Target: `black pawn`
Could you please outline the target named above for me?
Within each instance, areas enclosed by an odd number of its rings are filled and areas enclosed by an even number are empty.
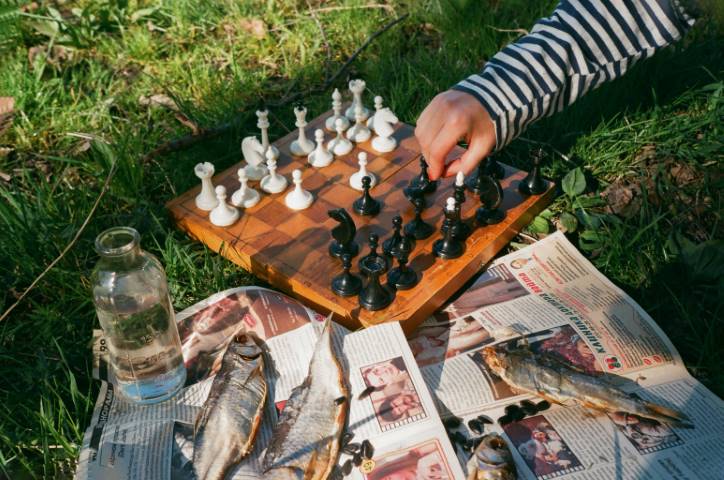
[[[372,269],[374,264],[376,264],[382,267],[383,273],[387,271],[389,267],[387,259],[377,253],[379,238],[377,234],[371,233],[368,240],[369,244],[370,252],[359,260],[359,269],[365,276]]]
[[[503,166],[498,163],[497,158],[493,155],[489,155],[484,161],[483,173],[486,175],[491,176],[497,179],[503,179],[505,175],[505,170]]]
[[[480,194],[480,201],[482,205],[476,210],[476,220],[479,225],[490,225],[500,223],[505,217],[505,212],[499,209],[503,199],[503,190],[499,181],[492,177],[484,176],[486,187]]]
[[[334,293],[341,296],[352,296],[358,294],[362,287],[362,282],[360,278],[350,273],[352,262],[352,256],[348,254],[343,254],[342,257],[343,272],[332,279],[331,288]]]
[[[455,203],[456,215],[458,219],[457,226],[458,232],[461,239],[465,239],[471,234],[471,230],[470,226],[465,223],[462,219],[462,205],[466,199],[465,190],[466,188],[464,183],[461,185],[455,185],[453,199],[454,197]]]
[[[460,238],[457,229],[457,222],[458,220],[453,203],[449,202],[454,199],[450,198],[444,210],[445,219],[442,226],[443,238],[436,240],[433,245],[433,254],[436,256],[446,260],[461,257],[465,250],[465,244]]]
[[[392,219],[393,227],[393,233],[391,237],[387,239],[383,242],[383,252],[386,256],[391,257],[396,255],[397,249],[399,243],[402,238],[401,232],[402,228],[402,217],[398,215]]]
[[[371,181],[370,177],[366,176],[361,179],[363,189],[364,191],[362,196],[353,203],[353,209],[357,214],[365,216],[373,216],[380,212],[380,202],[371,197],[369,193],[371,185]]]
[[[367,283],[361,291],[359,295],[359,305],[367,310],[374,311],[384,309],[392,303],[394,296],[392,292],[380,284],[380,277],[383,272],[379,265],[375,265],[368,272],[368,279]]]
[[[390,270],[387,276],[388,284],[392,285],[399,290],[405,290],[413,288],[419,282],[419,278],[416,272],[408,267],[407,265],[409,258],[409,251],[400,250],[397,255],[398,266]]]
[[[414,196],[409,199],[414,204],[415,216],[404,228],[405,234],[413,237],[418,240],[424,239],[430,237],[434,232],[435,228],[431,225],[425,222],[422,218],[422,213],[425,207],[425,200],[422,195],[421,190],[417,190]]]
[[[420,156],[420,174],[412,179],[404,192],[408,198],[414,196],[413,190],[419,190],[426,195],[435,192],[438,182],[430,180],[428,172],[428,165],[423,156]]]
[[[531,170],[525,178],[518,184],[518,191],[524,195],[537,195],[545,192],[547,186],[540,173],[540,163],[544,155],[543,149],[539,149],[532,154],[533,166]]]

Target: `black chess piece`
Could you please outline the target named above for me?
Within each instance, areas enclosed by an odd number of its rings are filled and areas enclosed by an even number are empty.
[[[397,249],[399,243],[402,238],[401,232],[402,228],[402,217],[398,215],[393,218],[392,222],[393,224],[393,233],[391,237],[387,239],[383,242],[383,251],[384,255],[390,257],[394,256]]]
[[[359,294],[359,305],[367,310],[374,311],[383,309],[390,305],[394,298],[394,293],[380,284],[380,277],[383,272],[379,264],[373,264],[367,275],[368,281]]]
[[[421,190],[415,190],[414,196],[409,199],[414,204],[415,216],[404,228],[405,234],[419,240],[427,238],[433,234],[435,229],[434,227],[422,219],[422,213],[426,205],[425,199]]]
[[[457,230],[462,240],[466,239],[471,234],[472,230],[470,226],[462,220],[462,205],[466,199],[465,190],[466,188],[464,183],[460,185],[455,184],[453,197],[455,201],[456,214],[458,219],[457,226]]]
[[[334,239],[329,248],[329,254],[334,257],[340,258],[344,254],[348,254],[353,257],[357,255],[359,251],[359,247],[354,241],[356,229],[353,219],[344,208],[329,210],[328,215],[340,224],[332,229],[331,234]]]
[[[532,154],[533,167],[526,177],[518,184],[518,191],[524,195],[537,195],[545,192],[547,187],[546,182],[542,177],[540,171],[540,164],[544,155],[543,149],[539,149]]]
[[[366,176],[361,179],[363,190],[363,195],[353,203],[353,209],[357,214],[365,216],[373,216],[380,212],[380,202],[371,197],[369,192],[371,185],[371,181],[370,177]]]
[[[414,196],[414,190],[420,190],[425,195],[435,192],[437,187],[438,182],[430,180],[428,172],[428,165],[423,156],[420,156],[420,174],[412,179],[409,184],[404,190],[405,195],[409,198]]]
[[[470,191],[476,195],[478,195],[482,189],[482,185],[480,182],[482,177],[486,175],[484,174],[485,164],[485,160],[479,162],[474,174],[468,176],[465,182],[466,186]]]
[[[388,283],[398,290],[405,290],[413,288],[420,281],[417,273],[408,266],[409,254],[411,252],[404,250],[400,250],[397,255],[398,266],[389,270],[387,277]]]
[[[377,253],[379,238],[377,234],[371,233],[368,240],[369,244],[370,252],[359,260],[359,266],[360,272],[365,276],[371,268],[371,264],[377,264],[382,267],[383,273],[387,271],[389,267],[388,261],[386,257],[382,256]]]
[[[455,210],[453,198],[448,198],[447,204],[444,210],[445,219],[442,226],[443,238],[436,240],[433,245],[433,254],[445,260],[461,257],[465,250],[465,243],[460,239],[460,235],[458,231],[458,218]]]
[[[488,155],[483,162],[483,173],[494,178],[499,179],[503,179],[505,175],[505,170],[503,166],[499,164],[495,155]]]
[[[476,212],[476,220],[479,225],[490,225],[500,223],[505,217],[505,212],[499,209],[503,199],[504,194],[500,182],[495,178],[488,176],[484,176],[485,187],[480,194],[480,199],[481,205]]]
[[[331,283],[331,289],[335,294],[346,297],[356,295],[359,293],[362,287],[362,280],[357,276],[352,274],[350,271],[352,263],[352,256],[346,253],[341,256],[343,268],[342,273],[334,277]]]

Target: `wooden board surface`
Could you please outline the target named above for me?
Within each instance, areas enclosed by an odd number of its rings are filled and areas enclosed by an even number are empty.
[[[322,313],[333,312],[339,322],[351,328],[399,320],[407,334],[443,304],[547,205],[553,197],[553,184],[548,182],[548,190],[542,195],[526,197],[519,194],[516,187],[527,173],[505,165],[506,176],[503,180],[505,220],[500,224],[476,228],[466,242],[466,254],[455,260],[442,260],[432,255],[432,243],[439,238],[446,198],[452,196],[454,179],[442,179],[435,193],[427,197],[428,207],[422,216],[438,229],[430,238],[417,241],[408,264],[421,275],[420,283],[411,290],[397,292],[394,302],[384,310],[370,312],[359,307],[357,297],[339,297],[330,290],[331,279],[342,271],[340,262],[327,253],[332,228],[338,224],[326,215],[329,209],[345,207],[355,221],[360,252],[353,263],[353,273],[357,273],[357,260],[368,252],[366,240],[371,232],[378,233],[381,242],[392,234],[392,218],[399,214],[406,223],[414,217],[414,210],[402,192],[410,179],[419,174],[420,148],[413,134],[414,128],[401,122],[395,130],[399,148],[387,154],[380,154],[373,150],[369,142],[358,144],[350,154],[337,158],[327,167],[316,169],[308,165],[305,158],[292,157],[288,145],[298,136],[295,130],[274,143],[280,150],[278,171],[291,180],[291,173],[296,167],[303,171],[304,187],[313,193],[315,201],[309,209],[297,212],[287,208],[283,202],[287,191],[274,195],[263,194],[259,204],[242,212],[239,221],[227,228],[216,227],[209,222],[208,213],[195,207],[195,196],[200,192],[200,185],[169,202],[167,206],[181,229],[235,263]],[[361,194],[348,185],[349,176],[357,170],[357,155],[361,150],[368,153],[368,170],[378,176],[379,184],[371,190],[372,196],[382,202],[382,210],[376,217],[363,217],[353,213],[352,204]],[[236,173],[241,163],[215,175],[212,183],[225,186],[229,195],[240,187]],[[469,193],[463,207],[463,217],[471,222],[479,205],[478,198]],[[309,139],[332,112],[328,112],[310,122],[307,129]],[[456,146],[450,158],[458,158],[464,150]],[[325,132],[326,141],[333,137],[333,133]],[[249,183],[259,190],[258,182]]]

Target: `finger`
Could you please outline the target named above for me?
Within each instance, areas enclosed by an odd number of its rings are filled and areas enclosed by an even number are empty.
[[[445,169],[445,160],[450,151],[456,146],[459,139],[467,133],[464,127],[453,122],[447,122],[440,130],[434,138],[429,149],[428,155],[425,157],[430,168],[428,172],[431,180],[435,180],[439,178]]]
[[[444,172],[444,176],[447,177],[456,175],[458,171],[462,171],[467,176],[477,165],[481,161],[490,154],[494,146],[494,140],[491,142],[490,138],[480,137],[475,137],[471,142],[468,148],[461,157],[448,164]]]
[[[442,127],[444,120],[438,115],[434,115],[434,101],[425,109],[418,120],[415,130],[415,136],[420,146],[421,151],[426,158],[433,140]]]

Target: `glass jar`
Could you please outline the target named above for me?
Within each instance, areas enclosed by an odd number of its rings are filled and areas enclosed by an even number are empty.
[[[109,347],[110,361],[118,389],[125,398],[135,403],[148,404],[166,400],[178,392],[185,382],[186,376],[179,336],[168,291],[166,276],[162,266],[156,257],[140,249],[140,235],[135,229],[128,227],[114,227],[103,232],[96,238],[95,247],[100,257],[92,275],[92,283],[94,304]]]

